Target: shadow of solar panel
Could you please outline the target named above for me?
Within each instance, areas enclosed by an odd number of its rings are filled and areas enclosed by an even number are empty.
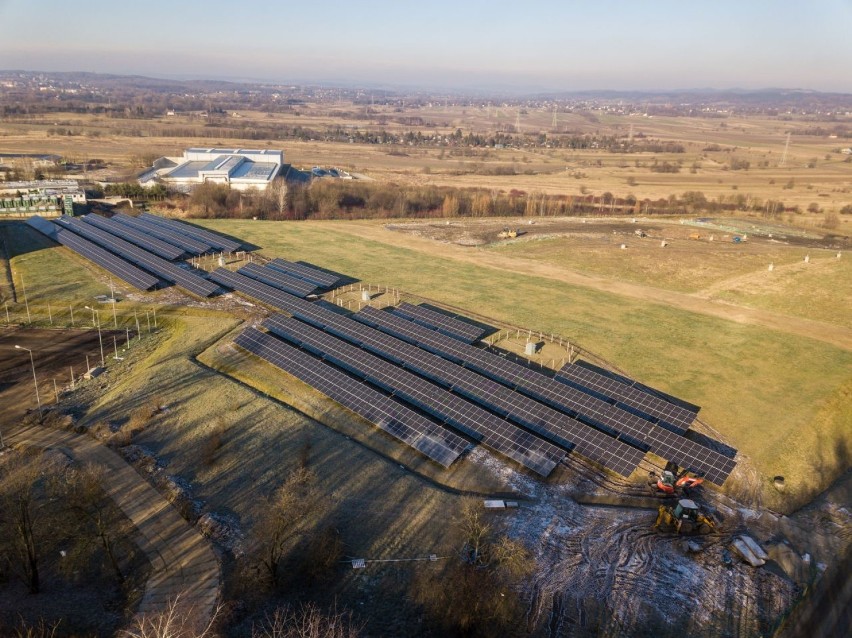
[[[316,359],[255,328],[248,328],[234,341],[237,345],[257,355],[322,392],[345,407],[374,423],[384,431],[414,448],[445,467],[449,467],[470,445],[467,441],[371,388]]]
[[[626,385],[606,376],[584,367],[569,363],[558,372],[555,378],[582,391],[607,401],[613,401],[619,407],[649,420],[658,420],[667,423],[669,428],[681,434],[685,433],[696,417],[695,414],[678,406]]]
[[[242,244],[236,241],[227,238],[217,233],[175,220],[162,217],[145,212],[141,212],[139,218],[161,226],[191,238],[208,245],[218,251],[231,252],[237,252],[242,248]]]
[[[148,221],[138,218],[129,216],[122,213],[118,213],[111,218],[117,222],[148,234],[154,237],[178,247],[185,251],[188,255],[198,256],[212,251],[212,247],[209,245]]]
[[[148,235],[143,232],[121,224],[110,219],[94,214],[89,214],[79,218],[90,224],[138,246],[156,255],[168,260],[175,260],[180,258],[185,254],[182,249]]]
[[[564,457],[566,453],[556,446],[527,432],[479,407],[415,375],[328,334],[294,319],[288,319],[276,314],[263,324],[267,330],[308,350],[406,401],[481,442],[487,446],[543,476],[547,476]]]
[[[338,277],[306,265],[277,258],[267,263],[266,265],[277,270],[302,278],[320,287],[331,288],[339,281]]]
[[[408,342],[460,364],[561,411],[589,425],[624,436],[628,442],[639,441],[656,454],[704,476],[712,482],[721,485],[736,465],[732,459],[617,407],[489,351],[466,344],[399,318],[390,313],[365,307],[354,318]]]
[[[63,228],[59,228],[41,217],[37,220],[31,219],[27,221],[29,225],[73,251],[96,264],[127,283],[140,290],[146,291],[156,287],[160,283],[157,278],[136,267],[99,246]],[[49,226],[44,226],[41,222]]]
[[[99,245],[168,282],[175,284],[194,294],[204,297],[212,295],[219,288],[214,284],[198,275],[187,271],[174,264],[152,254],[109,233],[77,219],[63,217],[53,220],[57,224]]]
[[[448,336],[456,338],[467,343],[473,343],[479,340],[484,333],[483,329],[461,320],[431,310],[424,307],[403,302],[393,310],[394,314],[424,326],[431,328]]]
[[[295,278],[280,271],[255,264],[247,264],[236,271],[241,274],[299,297],[305,297],[315,292],[317,286],[302,279]]]

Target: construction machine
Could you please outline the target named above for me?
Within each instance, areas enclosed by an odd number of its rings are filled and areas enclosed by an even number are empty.
[[[667,505],[660,505],[655,525],[657,529],[664,528],[677,534],[707,534],[716,531],[716,525],[709,517],[702,514],[696,503],[689,499],[680,499],[674,507]]]
[[[674,463],[668,462],[665,469],[658,477],[654,471],[649,473],[649,484],[655,492],[663,496],[673,496],[681,493],[688,497],[691,490],[701,485],[705,481],[702,477],[691,474],[686,468],[678,474],[678,466]]]

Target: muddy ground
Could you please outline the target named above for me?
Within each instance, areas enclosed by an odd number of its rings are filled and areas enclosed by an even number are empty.
[[[32,350],[41,403],[44,408],[55,403],[54,380],[59,393],[71,385],[72,368],[76,382],[86,371],[86,356],[93,367],[101,363],[101,339],[105,358],[113,358],[116,344],[120,352],[127,336],[124,331],[102,331],[100,341],[97,330],[75,330],[27,329],[18,327],[0,330],[0,409],[0,427],[8,426],[22,418],[27,411],[37,407],[32,367],[28,351],[14,348],[16,344]]]

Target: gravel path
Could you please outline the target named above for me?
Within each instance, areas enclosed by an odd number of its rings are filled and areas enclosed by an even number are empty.
[[[219,564],[210,542],[184,520],[173,506],[115,452],[88,436],[39,426],[25,426],[8,433],[5,438],[8,445],[60,450],[78,462],[99,464],[106,467],[109,483],[102,486],[138,530],[134,540],[153,566],[137,614],[162,611],[169,601],[180,595],[182,603],[189,605],[203,618],[209,618],[218,599],[221,577]]]

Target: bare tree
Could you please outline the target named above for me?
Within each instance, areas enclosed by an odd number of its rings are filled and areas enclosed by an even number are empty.
[[[43,486],[41,479],[51,467],[40,453],[36,455],[11,455],[0,466],[0,538],[13,568],[23,580],[32,594],[38,594],[41,588],[39,566],[39,542],[38,533],[46,530],[51,526],[43,519],[48,513],[37,497],[39,488]]]
[[[360,628],[353,624],[351,611],[339,612],[335,609],[326,614],[314,603],[307,603],[296,609],[289,606],[277,609],[260,623],[252,627],[252,638],[357,638],[360,633]]]
[[[216,635],[215,626],[222,612],[222,606],[217,604],[209,618],[205,618],[195,607],[182,599],[180,594],[173,599],[169,600],[163,611],[136,615],[128,628],[121,630],[118,634],[118,638],[212,638]]]
[[[493,524],[488,522],[480,500],[464,499],[452,530],[463,544],[459,559],[450,561],[443,567],[437,566],[421,570],[416,576],[413,586],[413,597],[446,632],[472,636],[502,636],[511,634],[522,615],[522,607],[518,594],[522,581],[532,570],[532,560],[521,544],[497,532]]]
[[[98,540],[103,549],[119,583],[123,584],[125,579],[117,553],[115,533],[117,528],[113,506],[101,489],[106,476],[105,467],[97,465],[90,464],[66,473],[64,494],[65,502],[78,519],[86,522],[93,529]],[[85,537],[87,532],[79,535]]]
[[[288,186],[286,181],[283,177],[279,176],[272,181],[267,188],[267,195],[273,203],[280,220],[287,211],[288,201]]]
[[[265,570],[272,585],[276,588],[280,583],[280,564],[291,542],[308,530],[314,514],[320,506],[320,495],[315,485],[316,478],[313,472],[303,467],[299,467],[291,472],[282,485],[269,499],[264,513],[254,528],[254,551],[256,558]]]

